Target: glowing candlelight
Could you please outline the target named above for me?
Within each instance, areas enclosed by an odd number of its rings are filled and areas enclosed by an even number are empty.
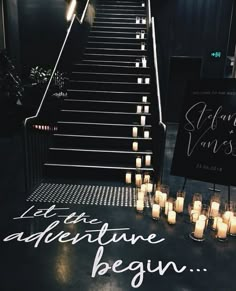
[[[172,210],[168,212],[168,216],[167,220],[169,224],[175,224],[176,222],[176,212]]]

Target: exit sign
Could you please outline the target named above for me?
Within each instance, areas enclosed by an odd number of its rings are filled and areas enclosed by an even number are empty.
[[[219,51],[214,51],[212,52],[211,53],[211,57],[214,58],[221,58],[222,53]]]

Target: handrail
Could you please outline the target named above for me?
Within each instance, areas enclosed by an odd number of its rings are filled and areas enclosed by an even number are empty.
[[[160,96],[159,76],[158,66],[157,53],[156,39],[155,26],[155,21],[153,16],[152,19],[152,34],[153,44],[153,48],[154,64],[155,72],[157,91],[158,106],[159,112],[159,121],[161,125],[165,128],[166,128],[166,126],[163,122],[162,115],[161,101]]]
[[[74,14],[69,27],[67,30],[66,36],[64,40],[63,44],[60,51],[56,62],[50,78],[49,80],[43,96],[37,111],[36,114],[30,117],[26,118],[24,122],[24,126],[26,126],[27,122],[31,119],[37,118],[41,110],[43,104],[46,98],[46,96],[48,92],[50,86],[55,73],[59,62],[64,49],[66,43],[70,33],[73,23],[76,17],[76,14]]]
[[[90,0],[87,0],[87,2],[84,9],[83,13],[80,20],[79,21],[80,24],[82,24],[84,20],[88,7]]]

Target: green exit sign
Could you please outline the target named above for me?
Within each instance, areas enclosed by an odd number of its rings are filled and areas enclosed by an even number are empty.
[[[219,51],[214,51],[212,52],[211,53],[211,57],[214,58],[221,58],[222,53]]]

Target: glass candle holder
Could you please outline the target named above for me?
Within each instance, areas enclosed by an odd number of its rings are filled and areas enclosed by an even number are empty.
[[[196,223],[196,222],[198,219],[200,214],[200,210],[198,209],[194,209],[194,205],[193,203],[189,203],[188,206],[188,211],[191,224],[192,223]]]
[[[168,211],[168,213],[167,220],[170,225],[172,225],[176,224],[176,211],[172,210]]]
[[[184,204],[186,193],[185,191],[180,190],[178,191],[177,191],[175,203],[175,211],[178,213],[183,213],[184,209]]]
[[[225,242],[227,240],[228,226],[226,223],[222,222],[220,223],[218,223],[217,226],[216,239],[217,237],[218,241]]]
[[[141,186],[142,182],[142,174],[140,173],[136,173],[135,176],[135,185],[137,186]]]
[[[158,220],[160,218],[160,214],[161,208],[159,204],[155,204],[155,202],[152,206],[152,217],[154,220]]]
[[[169,212],[169,211],[173,211],[174,209],[174,199],[171,197],[169,197],[165,203],[165,208],[164,212],[167,217]]]
[[[218,216],[214,217],[214,219],[213,219],[211,227],[213,231],[214,230],[217,231],[218,227],[218,223],[222,223],[223,221],[221,212],[220,214],[219,212]]]
[[[210,212],[209,214],[210,218],[213,218],[218,216],[220,209],[220,194],[218,193],[214,193],[211,198],[210,201]]]
[[[229,227],[230,219],[234,216],[235,212],[235,202],[231,201],[227,202],[224,203],[222,218],[223,218],[223,222],[227,224]]]
[[[144,207],[144,201],[142,200],[137,200],[136,203],[136,211],[139,213],[143,213]]]
[[[164,184],[161,184],[159,190],[160,188],[159,192],[160,190],[159,201],[159,205],[160,203],[161,208],[165,208],[165,203],[167,200],[169,196],[169,186]]]
[[[200,193],[194,193],[192,200],[193,205],[193,209],[196,210],[201,211],[202,203],[202,194]]]
[[[234,236],[235,238],[236,234],[236,216],[232,216],[230,219],[229,226],[229,234],[230,236]]]
[[[204,220],[200,220],[198,219],[194,225],[193,223],[193,230],[190,234],[189,237],[195,241],[201,242],[205,240],[205,234],[204,236],[206,225]]]

